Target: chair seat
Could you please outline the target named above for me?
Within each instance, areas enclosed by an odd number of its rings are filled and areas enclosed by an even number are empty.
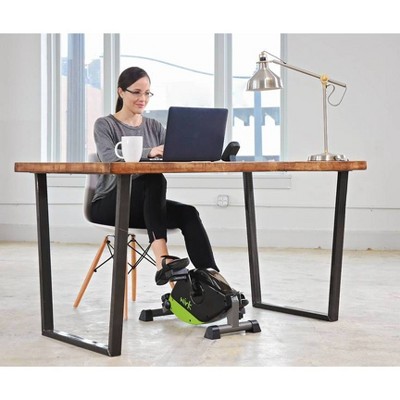
[[[147,231],[146,229],[134,228],[129,228],[128,230],[128,234],[134,236],[138,235],[138,234],[147,236]],[[113,232],[115,231],[115,227],[110,225],[106,225],[98,223],[91,222],[90,221],[91,225],[96,226],[109,232]]]

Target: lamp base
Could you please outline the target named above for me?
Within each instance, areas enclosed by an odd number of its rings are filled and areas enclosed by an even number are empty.
[[[308,157],[308,161],[348,161],[348,159],[345,155],[341,154],[323,153],[320,154],[312,155]]]

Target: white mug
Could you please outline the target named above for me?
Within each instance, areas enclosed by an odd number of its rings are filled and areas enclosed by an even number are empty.
[[[136,162],[140,161],[142,155],[143,145],[143,136],[123,136],[120,142],[117,143],[115,147],[115,153],[117,157],[123,159],[127,162]],[[120,144],[122,147],[122,155],[119,154],[119,148]]]

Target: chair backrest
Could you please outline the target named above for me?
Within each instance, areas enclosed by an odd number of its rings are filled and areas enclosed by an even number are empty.
[[[99,176],[98,174],[87,174],[86,176],[84,192],[84,196],[83,209],[85,218],[90,222],[93,222],[91,218],[91,213],[92,201]],[[88,162],[100,162],[96,153],[88,153]]]

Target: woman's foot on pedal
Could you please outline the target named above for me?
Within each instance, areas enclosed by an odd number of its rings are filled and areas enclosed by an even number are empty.
[[[156,272],[155,279],[157,285],[163,285],[167,283],[171,279],[175,272],[183,269],[189,265],[189,258],[183,258],[181,259],[177,257],[167,255],[169,256],[162,256],[162,268]],[[167,260],[173,260],[168,262]]]

